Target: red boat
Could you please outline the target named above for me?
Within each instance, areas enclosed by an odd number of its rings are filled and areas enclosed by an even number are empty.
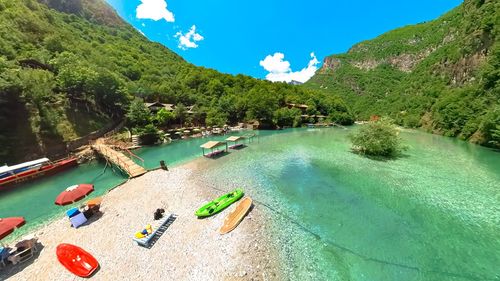
[[[10,166],[6,166],[0,167],[0,189],[1,189],[9,185],[12,185],[30,180],[39,177],[51,175],[66,169],[77,165],[77,158],[69,158],[53,162],[46,158],[40,159],[24,163],[9,167]]]
[[[56,250],[56,254],[59,261],[64,267],[72,273],[80,277],[88,277],[94,273],[99,266],[98,261],[90,254],[81,248],[77,246],[63,243],[57,246]]]

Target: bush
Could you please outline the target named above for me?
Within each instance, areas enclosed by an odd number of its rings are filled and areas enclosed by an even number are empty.
[[[146,145],[155,143],[161,138],[160,133],[156,126],[152,124],[148,124],[143,127],[134,128],[133,130],[134,134],[138,134],[140,138],[142,144],[146,144]]]
[[[495,129],[491,130],[492,140],[490,142],[492,145],[500,148],[500,125],[497,125]]]
[[[212,110],[208,111],[206,119],[206,125],[209,126],[223,126],[227,123],[228,119],[227,114],[223,112],[218,111],[215,109],[210,109]]]
[[[295,127],[300,125],[300,119],[301,113],[299,109],[295,108],[290,109],[286,108],[279,108],[281,109],[277,109],[274,113],[274,122],[277,126],[282,127],[288,126],[289,127]]]
[[[401,154],[407,148],[402,145],[398,130],[391,119],[383,118],[377,121],[372,122],[362,127],[355,133],[349,136],[353,145],[352,149],[356,152],[365,155],[372,156],[395,157]]]
[[[330,113],[329,118],[330,121],[343,125],[351,125],[354,123],[354,119],[353,115],[348,112],[336,111],[334,111]]]
[[[173,113],[168,111],[164,108],[161,108],[157,113],[154,119],[155,119],[158,124],[158,125],[162,126],[163,125],[167,125],[174,119],[174,115]]]

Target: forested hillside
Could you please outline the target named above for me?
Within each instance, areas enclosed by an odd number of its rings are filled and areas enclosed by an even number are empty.
[[[235,76],[225,75],[213,70],[193,66],[160,44],[151,42],[132,27],[126,23],[102,0],[0,0],[0,144],[0,164],[24,160],[52,153],[64,146],[65,141],[77,138],[123,117],[131,102],[136,98],[175,104],[194,105],[201,117],[211,124],[233,123],[245,120],[256,120],[271,127],[278,123],[284,125],[301,113],[294,110],[283,109],[286,102],[305,103],[309,105],[308,113],[328,115],[335,121],[350,123],[353,119],[346,105],[341,98],[316,91],[279,83],[266,82],[241,75]]]
[[[491,0],[466,0],[463,4],[436,20],[391,31],[374,39],[356,44],[347,53],[326,57],[322,69],[304,86],[313,89],[320,89],[324,92],[339,94],[346,99],[358,118],[367,120],[371,115],[391,115],[399,124],[409,127],[422,127],[431,132],[450,136],[454,136],[487,146],[500,146],[500,43],[498,38],[500,25],[500,2]]]

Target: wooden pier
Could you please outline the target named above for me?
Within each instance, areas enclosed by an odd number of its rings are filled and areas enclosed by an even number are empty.
[[[148,171],[141,166],[137,164],[131,159],[124,154],[120,152],[113,149],[107,145],[102,143],[96,142],[96,144],[92,145],[92,148],[110,162],[115,165],[128,174],[130,178],[134,178],[144,174]]]

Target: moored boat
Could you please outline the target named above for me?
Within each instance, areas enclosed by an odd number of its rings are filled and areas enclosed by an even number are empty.
[[[12,166],[2,166],[0,169],[0,190],[4,187],[31,180],[39,177],[51,175],[66,169],[78,165],[77,158],[68,158],[53,162],[46,158],[42,158],[40,159],[23,163]]]
[[[1,167],[0,168],[0,179],[29,170],[34,169],[39,167],[44,163],[51,161],[47,158],[42,158],[40,159],[39,159],[23,163],[12,166],[5,165]]]

